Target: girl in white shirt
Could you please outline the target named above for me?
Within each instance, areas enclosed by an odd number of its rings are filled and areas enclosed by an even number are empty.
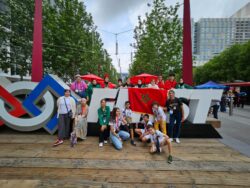
[[[148,88],[159,89],[159,88],[154,79],[153,78],[150,84],[148,84]]]

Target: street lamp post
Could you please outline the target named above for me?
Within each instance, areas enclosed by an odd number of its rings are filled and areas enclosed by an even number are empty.
[[[120,71],[120,76],[122,76],[121,69],[121,67],[120,58],[118,58],[119,52],[118,38],[118,34],[119,35],[132,31],[133,29],[126,30],[121,32],[116,33],[100,29],[99,30],[101,31],[112,34],[115,36],[115,53],[117,61]]]

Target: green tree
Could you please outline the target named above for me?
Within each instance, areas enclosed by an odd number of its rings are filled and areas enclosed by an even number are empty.
[[[131,66],[129,70],[131,76],[132,75],[141,74],[139,73],[145,72],[158,75],[161,74],[166,78],[170,70],[179,73],[182,59],[182,27],[180,23],[180,19],[178,18],[177,11],[180,6],[178,3],[174,6],[167,7],[165,4],[165,0],[154,0],[153,5],[152,11],[150,13],[146,13],[146,17],[143,21],[139,15],[138,20],[138,24],[134,31],[134,37],[136,41],[136,45],[135,46],[136,50],[135,59]]]
[[[99,34],[96,30],[92,17],[89,13],[87,13],[85,5],[77,0],[43,0],[43,58],[44,72],[55,74],[67,81],[73,80],[75,73],[85,74],[88,72],[102,76],[106,73],[110,74],[111,80],[117,80],[117,73],[111,63],[111,59],[106,51],[103,47],[103,44]],[[21,75],[21,79],[31,68],[32,47],[33,31],[34,0],[18,1],[20,0],[6,0],[7,11],[0,13],[0,47],[0,68],[6,71],[8,68],[17,69],[16,73]]]
[[[202,66],[196,68],[194,74],[195,81],[197,84],[206,82],[210,80],[216,81],[219,82],[229,82],[235,80],[242,80],[249,81],[250,79],[250,66],[249,68],[250,57],[249,53],[250,49],[250,41],[247,42],[243,44],[236,44],[226,49],[220,54],[211,59],[209,62]]]
[[[67,1],[55,0],[53,4],[48,0],[44,3],[44,63],[46,72],[50,72],[55,73],[66,80],[73,79],[76,73],[85,74],[88,72],[101,76],[105,75],[104,71],[110,74],[112,71],[111,60],[108,55],[106,50],[103,49],[103,44],[94,24],[91,15],[87,13],[86,8],[83,3],[76,0]],[[111,79],[115,75],[111,74]]]
[[[25,75],[30,71],[32,49],[33,23],[32,19],[34,15],[34,1],[32,0],[21,1],[13,0],[7,0],[3,2],[7,10],[0,12],[0,40],[1,44],[0,55],[0,66],[5,72],[9,68],[13,69],[15,74],[19,74],[22,80]]]

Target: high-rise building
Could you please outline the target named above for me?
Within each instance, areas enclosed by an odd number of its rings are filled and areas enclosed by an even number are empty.
[[[250,1],[249,3],[245,5],[245,6],[240,9],[230,17],[233,18],[250,18]]]
[[[235,13],[232,17],[228,18],[203,18],[199,20],[199,21],[195,23],[195,35],[193,39],[194,43],[193,50],[194,48],[193,55],[195,57],[194,62],[194,66],[199,66],[204,64],[216,55],[217,55],[227,48],[234,44],[247,42],[250,38],[250,17],[248,17],[250,10],[250,2],[248,4]],[[247,17],[240,17],[245,16]]]

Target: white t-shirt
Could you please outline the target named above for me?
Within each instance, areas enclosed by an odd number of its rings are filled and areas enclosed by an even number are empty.
[[[156,143],[157,141],[157,136],[159,140],[159,143],[160,141],[161,143],[164,138],[164,134],[158,130],[155,130],[155,133],[152,135],[151,133],[150,138],[152,143]]]
[[[117,118],[117,116],[115,122],[114,120],[110,121],[109,125],[112,126],[113,126],[115,132],[120,130],[120,126],[122,125],[122,117]]]
[[[66,114],[69,113],[67,112],[71,110],[70,99],[70,97],[62,97],[59,102],[59,114]],[[67,104],[67,109],[66,107]],[[66,106],[65,104],[66,102]]]
[[[151,121],[148,121],[147,123],[143,120],[139,123],[142,123],[144,127],[145,128],[141,129],[142,134],[143,134],[148,131],[148,126],[149,124],[153,125]]]
[[[155,121],[159,121],[161,119],[164,121],[166,121],[166,115],[161,107],[157,107],[159,108],[157,109],[152,108],[153,113],[155,118]]]
[[[148,84],[148,88],[159,89],[158,85],[154,84],[156,85]]]
[[[132,110],[130,109],[125,109],[127,108],[123,109],[122,113],[123,115],[123,117],[127,117],[132,118]]]

